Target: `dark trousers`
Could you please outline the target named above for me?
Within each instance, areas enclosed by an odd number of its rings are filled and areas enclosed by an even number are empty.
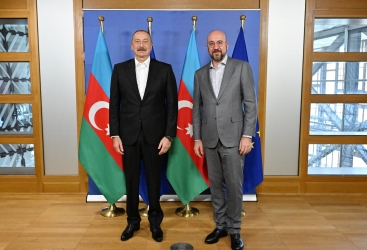
[[[140,162],[143,158],[145,167],[149,204],[149,208],[148,217],[151,227],[160,225],[163,219],[163,212],[160,205],[160,189],[162,166],[162,156],[158,156],[158,146],[149,146],[144,135],[143,130],[141,130],[138,139],[134,145],[123,145],[124,151],[123,161],[126,180],[127,198],[126,204],[127,220],[129,224],[136,224],[140,223],[141,219],[139,212],[139,192],[140,170]]]

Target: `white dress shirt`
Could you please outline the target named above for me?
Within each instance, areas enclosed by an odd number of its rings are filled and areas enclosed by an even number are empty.
[[[135,64],[136,78],[138,86],[139,92],[141,99],[143,99],[147,83],[148,74],[149,70],[150,61],[150,57],[147,57],[149,58],[145,61],[141,63],[135,58]]]
[[[228,56],[226,54],[224,58],[218,65],[218,69],[214,68],[213,64],[211,61],[210,72],[210,79],[212,83],[213,89],[216,97],[218,98],[219,91],[220,89],[223,76],[226,63],[227,63]]]

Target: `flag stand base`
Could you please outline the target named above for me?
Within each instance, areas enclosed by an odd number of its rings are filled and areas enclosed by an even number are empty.
[[[117,208],[115,204],[113,204],[108,207],[102,209],[100,213],[102,216],[107,217],[117,217],[123,215],[125,212],[126,211],[122,208],[118,207]]]
[[[197,216],[199,214],[199,210],[197,208],[193,207],[190,206],[188,202],[185,206],[177,208],[175,212],[176,214],[177,215],[181,217],[190,217]]]
[[[146,205],[148,206],[139,209],[139,213],[141,217],[147,217],[148,215],[149,209],[149,205]]]

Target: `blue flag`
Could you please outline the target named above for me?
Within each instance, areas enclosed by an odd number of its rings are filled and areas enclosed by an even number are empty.
[[[257,133],[253,138],[253,148],[250,153],[245,155],[244,164],[244,168],[243,175],[244,173],[243,190],[243,194],[246,194],[255,189],[263,180],[262,156],[261,149],[260,132],[259,125],[257,119],[256,125],[256,129]],[[246,45],[244,37],[243,28],[241,27],[234,49],[232,56],[232,58],[243,60],[249,62],[248,58]]]
[[[141,160],[140,173],[139,193],[143,201],[147,204],[145,205],[149,205],[148,190],[147,188],[146,175],[145,169],[143,160],[142,162]],[[160,194],[162,195],[169,192],[171,189],[171,187],[168,181],[166,176],[167,162],[166,153],[163,157],[163,162],[161,180],[161,189]],[[152,59],[156,59],[155,56],[154,49],[153,47],[150,53],[150,58]]]

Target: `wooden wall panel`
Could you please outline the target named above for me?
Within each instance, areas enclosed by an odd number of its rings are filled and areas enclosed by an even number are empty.
[[[367,8],[367,1],[365,0],[347,0],[349,1],[343,0],[316,0],[315,3],[315,9],[327,9],[331,10],[336,9],[356,9]]]
[[[291,193],[295,194],[300,193],[301,185],[301,181],[299,177],[297,176],[284,177],[282,176],[265,176],[260,189],[262,190],[257,190],[259,194],[260,193],[267,193],[265,194],[274,193]]]
[[[12,10],[23,10],[28,8],[28,4],[27,0],[0,0],[0,10],[5,10],[3,9]]]
[[[83,8],[86,9],[260,9],[260,0],[233,0],[229,1],[217,0],[203,0],[199,1],[195,0],[158,0],[154,1],[138,0],[132,1],[126,0],[122,1],[116,0],[103,1],[97,0],[83,0]]]
[[[74,0],[74,21],[75,31],[74,29],[75,37],[74,41],[75,45],[75,60],[76,82],[77,108],[77,124],[82,124],[82,116],[84,108],[85,98],[85,85],[84,70],[85,72],[84,63],[85,57],[83,45],[84,44],[83,37],[83,17],[82,0]],[[82,165],[78,162],[79,180],[79,192],[88,192],[88,177],[86,172]],[[80,130],[80,126],[78,126],[77,136],[79,145]]]
[[[43,181],[43,192],[48,193],[73,193],[84,192],[86,191],[80,189],[80,177],[78,176],[44,176]]]
[[[365,182],[310,182],[306,183],[306,192],[304,193],[367,193],[367,182],[363,181]]]
[[[44,183],[43,186],[43,192],[46,193],[77,193],[81,192],[79,182],[68,182],[64,183]]]
[[[28,193],[33,192],[31,193],[38,192],[38,181],[36,177],[34,176],[18,176],[12,175],[14,176],[8,175],[2,175],[0,179],[0,184],[1,182],[0,188],[0,192],[2,193],[6,192],[13,193],[21,192]]]

